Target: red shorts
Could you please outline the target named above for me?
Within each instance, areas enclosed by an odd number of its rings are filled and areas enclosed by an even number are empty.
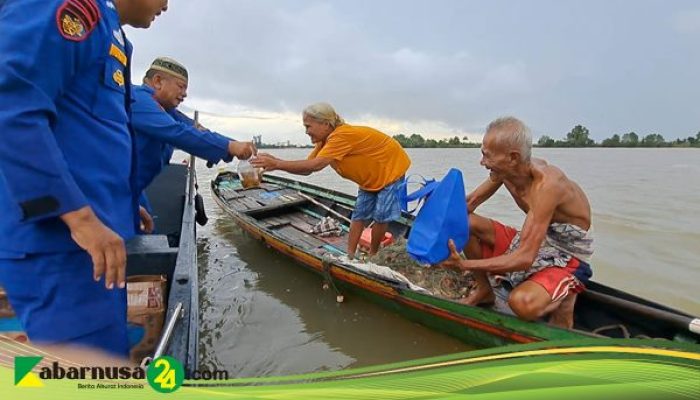
[[[565,298],[570,292],[579,293],[585,290],[585,286],[573,275],[581,264],[577,258],[572,258],[565,267],[560,267],[554,266],[545,268],[533,274],[527,278],[527,281],[535,282],[544,288],[550,295],[553,302]],[[495,233],[495,242],[493,247],[483,243],[481,244],[482,258],[490,258],[505,254],[507,250],[518,231],[512,227],[506,226],[492,219],[493,226]]]

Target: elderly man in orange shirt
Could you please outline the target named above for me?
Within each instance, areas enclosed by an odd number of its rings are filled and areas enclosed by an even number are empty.
[[[353,258],[365,224],[373,221],[370,250],[370,255],[376,254],[390,222],[399,219],[401,210],[398,194],[403,178],[410,165],[410,159],[399,143],[389,136],[373,128],[349,125],[338,115],[331,105],[323,102],[307,106],[302,113],[304,126],[315,147],[306,160],[289,161],[280,159],[268,154],[260,154],[252,162],[253,166],[263,168],[267,171],[280,170],[295,174],[306,175],[321,170],[329,165],[341,176],[358,184],[359,190],[350,228],[347,253],[349,258]]]

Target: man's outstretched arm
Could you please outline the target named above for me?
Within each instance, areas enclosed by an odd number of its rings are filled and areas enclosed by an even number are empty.
[[[449,245],[451,252],[450,258],[443,263],[442,267],[497,273],[502,273],[529,269],[537,256],[538,252],[545,237],[555,211],[564,195],[564,191],[560,185],[544,183],[536,192],[532,200],[531,208],[526,217],[520,236],[520,245],[514,252],[487,259],[475,260],[462,260],[451,240]]]
[[[487,200],[501,187],[503,183],[500,179],[490,177],[478,186],[475,190],[468,194],[466,198],[468,210],[469,213],[473,213],[479,205],[483,204]]]
[[[310,159],[289,161],[280,159],[268,154],[263,153],[251,161],[253,166],[263,168],[268,171],[280,170],[299,175],[308,175],[313,172],[320,171],[331,163],[333,159],[322,157],[318,157]]]

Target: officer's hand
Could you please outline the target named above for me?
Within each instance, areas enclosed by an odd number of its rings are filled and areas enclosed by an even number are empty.
[[[229,153],[239,159],[247,159],[252,156],[257,154],[257,149],[252,142],[246,142],[230,141],[229,144]]]
[[[83,249],[88,252],[92,259],[94,268],[94,279],[98,281],[105,274],[105,285],[108,289],[112,289],[115,283],[121,288],[125,288],[126,256],[126,251],[123,239],[99,220],[90,207],[86,206],[78,210],[61,215],[62,219],[70,229],[72,239]]]
[[[154,222],[151,216],[145,208],[139,205],[140,225],[140,229],[142,232],[150,234],[154,231]]]

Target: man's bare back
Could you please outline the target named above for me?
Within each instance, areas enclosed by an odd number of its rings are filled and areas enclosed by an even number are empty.
[[[558,202],[551,219],[550,223],[566,223],[575,225],[585,230],[589,230],[591,223],[591,214],[590,205],[586,195],[577,183],[568,178],[559,168],[541,159],[533,158],[531,166],[531,183],[519,188],[514,182],[510,182],[507,178],[503,179],[503,183],[512,196],[518,206],[527,214],[533,204],[544,196],[551,196],[551,185],[557,185],[560,189]]]

